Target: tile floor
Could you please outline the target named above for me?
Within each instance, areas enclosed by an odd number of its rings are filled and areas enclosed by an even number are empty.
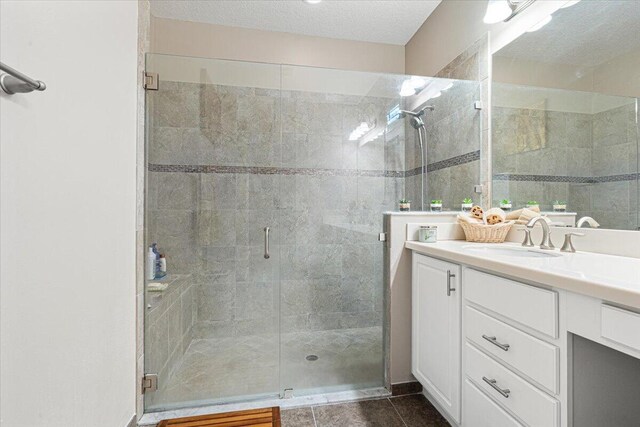
[[[282,427],[434,427],[449,427],[450,425],[421,393],[412,395],[400,396],[381,399],[316,406],[281,411]]]
[[[172,374],[167,379],[159,378],[160,388],[148,397],[146,402],[147,410],[159,410],[196,405],[247,396],[278,394],[280,389],[293,388],[294,393],[312,389],[346,386],[357,389],[383,386],[382,327],[303,332],[283,334],[280,356],[278,352],[278,340],[272,336],[231,337],[193,340]],[[306,355],[318,355],[317,361],[307,361]]]

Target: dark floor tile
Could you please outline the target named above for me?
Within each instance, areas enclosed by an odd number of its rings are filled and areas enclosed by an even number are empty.
[[[285,410],[281,410],[281,421],[282,427],[314,427],[315,425],[312,411],[310,407],[295,409]]]
[[[314,407],[315,420],[317,427],[404,427],[404,424],[387,398],[379,400],[373,400],[347,403]]]
[[[421,394],[415,394],[406,396],[392,397],[391,402],[404,421],[407,427],[449,427],[450,425],[446,420],[428,400]]]

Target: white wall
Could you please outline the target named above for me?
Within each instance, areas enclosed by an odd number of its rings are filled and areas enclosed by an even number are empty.
[[[90,426],[124,427],[135,413],[135,274],[137,1],[1,1],[0,6],[0,60],[48,84],[47,91],[0,97],[1,238],[0,413],[2,426]]]
[[[430,76],[434,75],[479,39],[490,32],[490,47],[492,52],[496,52],[510,42],[518,37],[534,24],[563,5],[568,0],[550,0],[538,1],[508,22],[488,25],[483,22],[488,0],[443,0],[414,35],[405,47],[405,72],[409,74]]]
[[[347,70],[404,74],[405,58],[405,46],[328,38],[200,23],[153,17],[151,23],[151,52],[156,53],[222,59],[333,68]]]

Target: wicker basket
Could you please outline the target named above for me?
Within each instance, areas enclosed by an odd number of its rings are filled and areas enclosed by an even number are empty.
[[[463,221],[459,221],[459,223],[465,233],[466,241],[470,242],[489,243],[503,243],[509,231],[513,224],[513,221],[510,221],[494,225],[476,224],[470,223]]]

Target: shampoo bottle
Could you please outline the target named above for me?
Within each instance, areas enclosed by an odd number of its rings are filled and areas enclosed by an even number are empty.
[[[159,277],[165,277],[167,272],[167,269],[166,258],[164,254],[160,254],[159,259]]]
[[[146,267],[146,279],[149,280],[153,280],[155,279],[156,267],[156,254],[153,249],[153,247],[149,247],[149,248]]]

